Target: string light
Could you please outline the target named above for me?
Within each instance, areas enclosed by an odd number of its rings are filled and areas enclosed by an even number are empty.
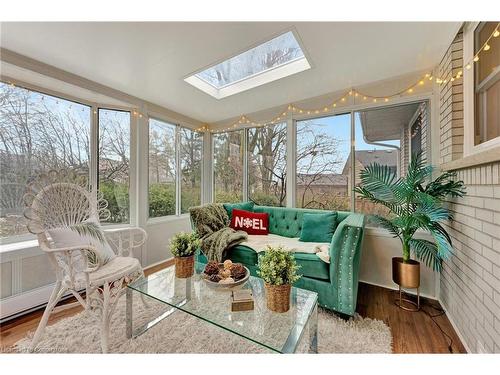
[[[353,96],[356,98],[361,95],[365,102],[369,97],[376,104],[378,99],[388,102],[391,98],[400,97],[406,93],[410,94],[414,92],[414,88],[425,84],[425,78],[429,81],[434,81],[439,85],[454,81],[462,78],[463,72],[461,68],[457,73],[449,78],[441,79],[443,78],[433,77],[432,73],[427,73],[415,83],[403,90],[393,94],[381,97],[368,95],[364,94],[359,91],[352,88],[337,100],[332,103],[331,107],[336,109],[338,102],[345,103],[348,96]],[[275,117],[272,121],[255,122],[242,115],[238,121],[222,131],[228,131],[240,124],[251,124],[260,127],[269,124],[273,124],[281,120],[282,117],[285,118],[290,111],[297,112],[301,114],[306,113],[309,115],[313,112],[319,114],[322,109],[315,109],[304,110],[289,104],[280,116]],[[464,63],[465,70],[470,70],[473,63],[477,63],[480,59],[479,55],[484,51],[488,51],[492,48],[489,43],[491,39],[500,36],[500,21],[490,36],[486,40],[482,46],[473,57],[472,59]],[[198,130],[214,132],[214,129],[209,129],[208,126],[201,126]],[[133,115],[142,118],[142,114],[133,109]],[[7,81],[7,84],[12,87],[17,87],[13,82]],[[328,112],[328,107],[323,107],[322,112]],[[44,101],[44,95],[40,99]],[[92,113],[97,114],[96,109]],[[59,104],[58,99],[55,104]]]

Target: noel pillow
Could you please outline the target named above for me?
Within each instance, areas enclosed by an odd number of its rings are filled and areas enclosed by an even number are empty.
[[[230,227],[236,230],[240,230],[244,231],[249,234],[254,235],[266,235],[270,232],[268,231],[269,223],[269,218],[267,213],[256,213],[237,209],[233,209]]]
[[[103,265],[115,257],[115,254],[108,243],[105,238],[102,243],[96,238],[86,235],[81,235],[77,232],[67,227],[62,227],[60,228],[55,228],[48,230],[48,232],[53,242],[54,248],[63,248],[77,246],[87,246],[89,245],[94,247],[102,262]]]

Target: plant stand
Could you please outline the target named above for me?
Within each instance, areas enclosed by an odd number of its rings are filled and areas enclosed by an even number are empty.
[[[407,293],[406,294],[400,285],[399,286],[399,299],[395,301],[396,306],[406,311],[412,312],[416,312],[420,310],[420,300],[419,287],[416,288],[417,293],[417,297],[416,301],[411,299],[410,298],[405,296]]]

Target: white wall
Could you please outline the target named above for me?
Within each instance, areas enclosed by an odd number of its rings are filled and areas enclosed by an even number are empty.
[[[146,267],[165,260],[172,257],[168,247],[169,240],[172,236],[181,231],[190,231],[191,229],[189,215],[182,215],[178,217],[165,219],[161,222],[152,223],[148,223],[146,229],[148,236],[148,240],[145,253],[146,255],[143,260],[143,266]]]
[[[394,238],[387,233],[380,229],[371,228],[367,228],[364,239],[361,258],[360,273],[359,277],[360,281],[392,289],[397,289],[397,285],[392,280],[392,257],[402,257],[402,249],[400,239]],[[423,264],[421,264],[421,280],[420,295],[436,299],[439,279],[437,274]],[[408,290],[412,293],[416,293],[416,290]]]

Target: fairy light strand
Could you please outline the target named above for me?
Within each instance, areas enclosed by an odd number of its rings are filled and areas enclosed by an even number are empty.
[[[286,119],[290,113],[302,115],[318,115],[322,113],[329,113],[335,110],[338,106],[348,102],[348,98],[354,104],[358,101],[361,103],[371,101],[376,104],[379,101],[388,102],[392,99],[401,97],[406,94],[411,94],[419,87],[433,81],[440,85],[446,84],[462,78],[464,70],[470,70],[474,64],[480,60],[480,54],[491,50],[491,40],[500,36],[500,22],[498,22],[494,30],[470,60],[468,60],[458,72],[449,78],[434,77],[431,73],[427,73],[414,83],[404,89],[390,95],[376,96],[365,93],[356,89],[352,88],[347,91],[337,99],[327,105],[314,109],[305,109],[290,103],[277,115],[266,121],[254,121],[246,115],[239,116],[239,119],[227,127],[222,129],[209,129],[208,125],[204,125],[195,129],[195,131],[202,132],[208,131],[218,133],[233,130],[240,125],[252,126],[257,127],[271,126],[281,122]],[[147,114],[141,113],[137,108],[130,111],[132,115],[140,118],[147,117]],[[12,87],[19,87],[12,82],[8,81],[7,84]]]

